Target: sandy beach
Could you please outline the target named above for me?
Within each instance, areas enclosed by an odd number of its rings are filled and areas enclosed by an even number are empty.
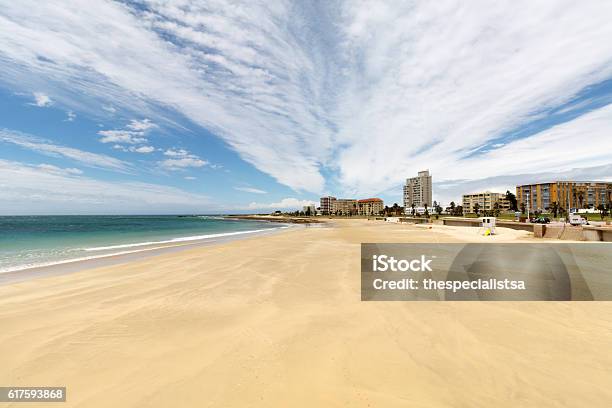
[[[532,240],[526,232],[501,229],[495,237],[482,237],[472,228],[389,224],[381,221],[341,220],[322,227],[291,228],[281,233],[189,249],[110,266],[0,286],[0,386],[67,386],[70,407],[527,407],[612,407],[612,303],[602,302],[360,302],[360,242],[513,242]]]

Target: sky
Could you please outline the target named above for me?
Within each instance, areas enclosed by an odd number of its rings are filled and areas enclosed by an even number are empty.
[[[0,214],[84,214],[265,212],[296,209],[329,194],[342,198],[382,197],[386,204],[402,203],[402,184],[421,170],[429,169],[433,176],[434,200],[446,204],[465,193],[514,190],[517,184],[565,179],[612,180],[612,14],[612,1],[500,1],[496,2],[298,1],[58,1],[0,0]]]

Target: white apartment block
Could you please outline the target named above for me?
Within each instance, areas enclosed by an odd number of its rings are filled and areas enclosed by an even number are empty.
[[[501,212],[510,210],[510,202],[506,199],[506,195],[502,193],[495,193],[487,191],[485,192],[470,194],[466,194],[462,196],[462,205],[464,213],[473,213],[475,212],[474,208],[477,203],[480,211],[492,211],[495,207],[495,203],[498,203],[499,209]]]
[[[413,204],[416,207],[425,207],[426,204],[430,209],[433,205],[432,194],[432,177],[427,169],[424,171],[420,171],[416,177],[406,179],[406,183],[403,190],[404,196],[404,201],[405,213],[410,213]]]

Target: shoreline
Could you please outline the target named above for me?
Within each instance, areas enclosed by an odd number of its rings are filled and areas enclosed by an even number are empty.
[[[248,231],[241,231],[218,234],[216,236],[197,239],[187,239],[181,238],[156,242],[139,243],[111,246],[107,248],[126,248],[137,247],[138,249],[122,251],[94,256],[54,261],[47,264],[43,264],[28,266],[18,269],[0,272],[0,286],[40,278],[63,275],[103,267],[120,265],[156,256],[199,247],[228,243],[233,241],[258,237],[282,232],[297,226],[288,224],[284,226]]]

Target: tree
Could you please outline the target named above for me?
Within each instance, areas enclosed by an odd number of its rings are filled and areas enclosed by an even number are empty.
[[[415,204],[413,204],[415,203],[411,204],[411,212],[413,217],[414,217],[416,213],[415,208]]]
[[[550,207],[550,210],[553,216],[553,218],[557,218],[557,214],[558,214],[560,208],[558,202],[557,203],[556,201],[552,203]]]
[[[434,210],[436,213],[437,214],[436,219],[438,219],[441,214],[443,209],[442,208],[435,200],[434,202]]]
[[[578,200],[580,204],[580,208],[583,208],[584,194],[581,190],[578,194]]]
[[[608,215],[608,208],[603,204],[598,204],[600,205],[596,208],[600,211],[600,215],[603,222],[604,218]]]
[[[425,211],[424,213],[425,217],[425,218],[429,218],[428,205],[426,202],[424,205]]]
[[[451,215],[457,215],[455,214],[456,204],[453,202],[455,201],[451,201],[449,206]]]
[[[480,207],[479,203],[475,203],[473,207],[473,210],[477,217],[479,215]]]
[[[524,202],[521,202],[520,207],[521,214],[523,214],[523,216],[526,212],[526,206]]]
[[[511,210],[516,211],[518,211],[517,200],[515,194],[514,194],[508,190],[507,189],[506,195],[506,199],[509,201]]]
[[[463,207],[460,205],[455,208],[455,215],[462,216],[463,214]]]
[[[394,203],[392,207],[393,214],[397,216],[399,212],[399,208],[400,208],[398,204],[396,203]]]
[[[500,207],[499,202],[496,201],[494,204],[493,209],[493,214],[495,217],[499,217],[500,213]]]

